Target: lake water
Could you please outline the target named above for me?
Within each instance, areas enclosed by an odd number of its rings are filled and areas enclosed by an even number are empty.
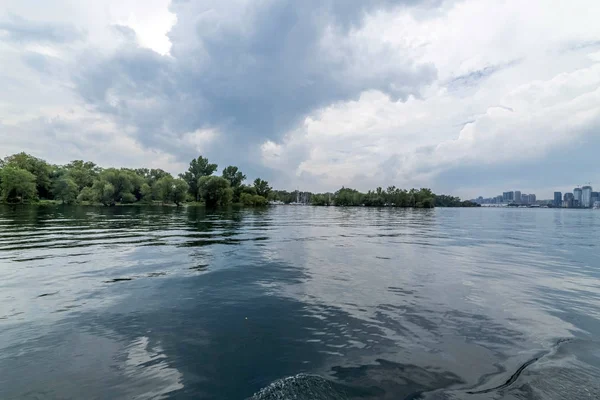
[[[201,208],[0,207],[0,399],[20,399],[308,399],[596,399],[600,397],[600,212],[588,210],[516,209],[452,209],[416,210],[280,206],[262,210],[207,211]]]

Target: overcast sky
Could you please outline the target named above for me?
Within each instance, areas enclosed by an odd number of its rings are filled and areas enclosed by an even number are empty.
[[[0,158],[22,150],[57,164],[76,159],[91,160],[103,166],[154,167],[182,173],[190,159],[201,154],[223,167],[238,164],[249,178],[266,177],[276,188],[332,191],[344,185],[364,190],[379,186],[424,187],[465,197],[495,195],[508,189],[550,198],[552,190],[570,190],[576,185],[591,182],[600,187],[600,0],[369,0],[0,0]]]

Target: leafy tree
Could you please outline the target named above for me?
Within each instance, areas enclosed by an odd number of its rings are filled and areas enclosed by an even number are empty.
[[[225,206],[231,203],[233,195],[233,191],[228,180],[222,177],[212,176],[203,176],[198,181],[197,187],[198,185],[199,194],[205,202],[206,206],[212,207],[217,206]]]
[[[248,206],[264,206],[268,205],[268,200],[262,196],[257,195],[253,195],[249,193],[242,193],[240,199],[240,201],[243,205]]]
[[[97,201],[101,203],[106,206],[110,206],[115,205],[116,201],[115,198],[116,198],[115,194],[117,193],[113,184],[112,184],[106,180],[96,180],[91,189],[93,193],[93,201]]]
[[[253,195],[248,193],[242,193],[240,197],[240,203],[241,203],[246,206],[250,206],[254,205]]]
[[[143,183],[140,189],[141,198],[141,202],[142,201],[149,203],[152,202],[153,198],[153,193],[152,189],[148,183]]]
[[[8,165],[0,169],[0,188],[2,200],[6,202],[18,202],[23,203],[26,201],[34,200],[37,198],[36,185],[36,176],[27,170],[12,165]]]
[[[90,187],[84,187],[81,191],[77,197],[77,201],[80,202],[92,202],[96,201],[95,191]]]
[[[241,191],[241,193],[245,193],[253,195],[257,195],[257,191],[255,187],[253,186],[246,185],[242,185],[240,189]]]
[[[337,206],[358,206],[363,205],[363,201],[364,195],[358,191],[354,189],[342,187],[341,189],[334,193],[334,204]]]
[[[155,184],[153,188],[153,194],[154,198],[162,203],[173,202],[178,206],[186,200],[187,194],[189,188],[186,182],[181,179],[175,179],[169,175],[159,179]]]
[[[153,198],[158,201],[164,204],[165,203],[169,202],[172,194],[173,188],[173,178],[163,177],[154,184],[152,189],[153,193]]]
[[[143,183],[143,179],[132,170],[126,169],[120,169],[110,168],[103,171],[99,174],[92,187],[94,194],[94,200],[106,205],[113,205],[119,202],[129,203],[134,202],[139,198],[133,192],[140,193],[141,187]]]
[[[267,198],[272,189],[269,185],[267,181],[257,178],[254,182],[254,188],[255,188],[258,195]]]
[[[51,198],[51,181],[50,176],[52,172],[51,166],[45,161],[25,153],[21,152],[7,157],[3,160],[3,166],[10,166],[26,170],[35,176],[36,184],[36,190],[39,197],[44,198]]]
[[[126,204],[131,204],[136,202],[137,201],[137,197],[132,193],[123,193],[120,199],[121,203]]]
[[[174,182],[172,194],[172,201],[178,206],[185,201],[186,201],[187,195],[189,189],[189,185],[184,180],[180,179],[174,179]]]
[[[235,166],[227,166],[223,171],[222,176],[230,182],[230,186],[233,190],[233,202],[240,202],[240,197],[243,192],[242,184],[247,177]]]
[[[173,178],[171,174],[161,169],[138,168],[134,170],[135,173],[144,179],[145,183],[152,187],[154,184],[156,182],[162,178],[169,177]]]
[[[435,199],[435,205],[441,207],[456,207],[460,202],[460,198],[452,196],[442,195],[437,195]]]
[[[82,160],[74,160],[65,166],[64,168],[70,179],[71,179],[75,182],[77,186],[79,191],[86,187],[91,187],[94,180],[100,172],[102,170],[95,163],[91,162],[85,162]]]
[[[61,200],[63,204],[71,204],[77,201],[77,198],[79,194],[78,186],[72,178],[65,176],[54,182],[53,189],[54,199]]]
[[[196,197],[197,202],[199,198],[199,188],[198,184],[200,178],[212,175],[217,169],[217,164],[212,164],[208,162],[208,159],[200,156],[198,158],[191,161],[187,172],[180,174],[180,178],[186,181],[189,186],[189,192]]]
[[[479,207],[482,205],[469,201],[462,201],[459,197],[444,195],[435,195],[435,206],[438,207]]]
[[[323,206],[327,206],[331,205],[331,198],[332,196],[328,193],[324,193],[326,194],[316,194],[311,196],[311,203],[312,205]]]
[[[232,188],[240,186],[247,177],[235,166],[227,166],[223,171],[222,176],[229,181]]]

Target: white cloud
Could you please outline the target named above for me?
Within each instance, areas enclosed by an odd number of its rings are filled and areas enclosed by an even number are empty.
[[[219,132],[214,129],[198,129],[197,131],[185,133],[182,138],[181,145],[191,146],[199,153],[206,152],[207,148],[214,140],[218,138]]]
[[[118,1],[111,1],[107,4],[109,19],[114,23],[130,27],[135,31],[139,44],[143,47],[149,48],[162,55],[169,54],[171,47],[171,43],[167,35],[177,20],[176,16],[169,11],[170,0],[146,0],[142,2],[135,0],[122,0]]]

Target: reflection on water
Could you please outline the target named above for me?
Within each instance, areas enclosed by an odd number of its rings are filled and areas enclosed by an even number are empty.
[[[275,207],[263,210],[206,211],[202,208],[3,207],[0,216],[0,399],[54,398],[351,399],[593,399],[600,397],[600,320],[600,253],[596,247],[600,231],[600,212],[578,210],[439,209],[435,210],[350,209],[298,207]]]

